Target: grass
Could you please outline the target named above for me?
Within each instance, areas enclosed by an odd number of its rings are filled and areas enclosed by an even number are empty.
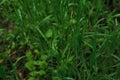
[[[13,0],[15,1],[7,0],[2,0],[0,3],[0,79],[3,80],[118,80],[120,79],[119,75],[120,71],[120,42],[119,44],[120,36],[120,26],[119,19],[120,15],[118,12],[119,9],[117,8],[118,4],[117,0],[114,0],[112,4],[109,1],[111,0],[106,0],[106,2],[103,0],[91,0],[93,1],[87,0]]]

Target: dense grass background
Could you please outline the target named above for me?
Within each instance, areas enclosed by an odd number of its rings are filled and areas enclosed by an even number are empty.
[[[111,3],[110,0],[2,0],[0,3],[0,80],[120,80],[119,74],[120,74],[120,25],[119,16],[120,18],[119,9],[119,0],[113,0]]]

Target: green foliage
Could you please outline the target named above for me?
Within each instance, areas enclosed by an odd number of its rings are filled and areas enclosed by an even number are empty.
[[[106,1],[102,0],[2,0],[0,3],[0,61],[0,74],[0,78],[3,80],[9,79],[10,80],[119,80],[120,66],[120,42],[119,44],[120,36],[120,24],[119,20],[120,14],[117,13],[118,8],[117,7],[111,11],[109,4],[109,0]],[[113,6],[117,6],[117,0],[111,5]]]

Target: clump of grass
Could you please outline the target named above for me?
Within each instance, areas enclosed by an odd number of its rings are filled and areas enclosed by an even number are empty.
[[[120,44],[119,43],[120,38],[119,29],[120,31],[119,24],[119,19],[118,21],[119,14],[114,11],[116,8],[112,11],[110,10],[108,5],[104,1],[100,0],[92,0],[94,1],[86,0],[82,0],[78,1],[74,0],[41,0],[43,1],[35,0],[16,0],[14,1],[6,1],[0,5],[1,11],[1,16],[3,16],[8,20],[3,23],[13,23],[12,27],[10,30],[3,25],[5,24],[0,24],[1,28],[0,31],[0,59],[1,69],[0,73],[4,75],[0,77],[0,78],[4,80],[8,79],[12,80],[16,79],[17,80],[101,80],[105,79],[110,80],[114,80],[119,79],[119,62],[120,58],[119,51]]]

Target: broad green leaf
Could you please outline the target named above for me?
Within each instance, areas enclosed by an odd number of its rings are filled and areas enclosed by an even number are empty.
[[[53,37],[52,36],[53,32],[52,29],[48,29],[48,30],[45,35],[47,38]]]
[[[34,62],[35,61],[30,61],[26,63],[25,66],[27,69],[31,71],[35,69]]]
[[[33,56],[30,50],[29,49],[26,53],[26,57],[28,61],[32,61],[33,60]]]

